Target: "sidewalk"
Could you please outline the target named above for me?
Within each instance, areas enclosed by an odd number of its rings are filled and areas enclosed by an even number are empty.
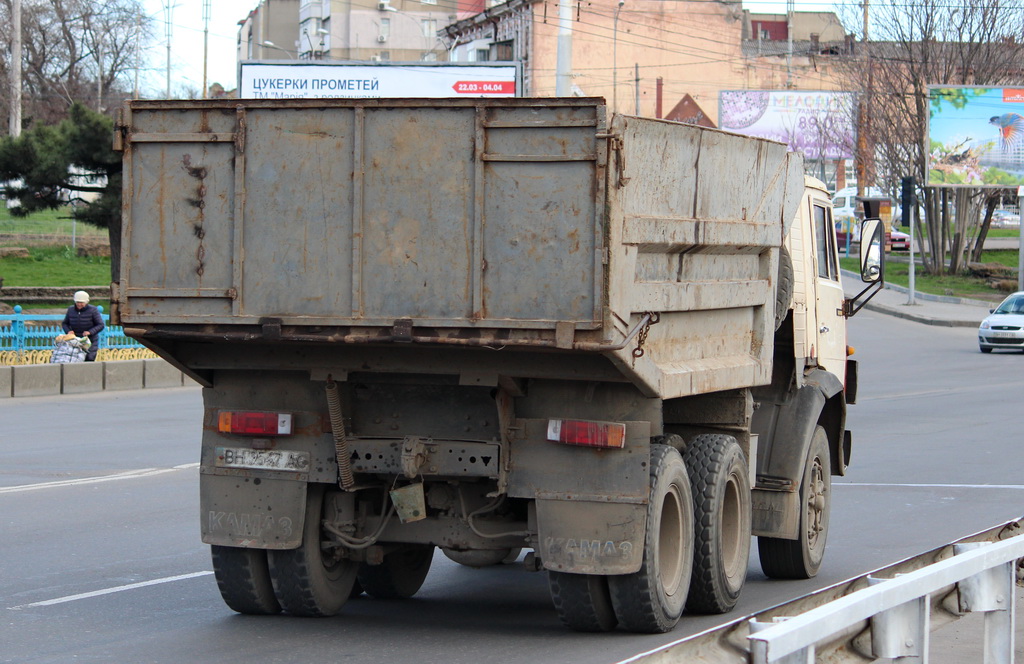
[[[910,296],[908,289],[888,283],[884,288],[870,299],[864,308],[870,310],[930,325],[953,327],[977,327],[980,323],[998,303],[961,298],[938,296],[917,292],[914,297],[915,305],[908,304]],[[843,270],[842,274],[844,290],[847,297],[852,297],[864,289],[867,285],[860,281],[858,274]]]

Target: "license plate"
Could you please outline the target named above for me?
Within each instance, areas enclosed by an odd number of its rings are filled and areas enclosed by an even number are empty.
[[[310,455],[306,452],[279,450],[257,450],[246,448],[237,448],[217,447],[215,465],[219,467],[274,470],[308,473],[310,464]]]
[[[996,338],[1016,338],[1017,334],[1016,332],[1006,331],[992,331],[991,335]]]

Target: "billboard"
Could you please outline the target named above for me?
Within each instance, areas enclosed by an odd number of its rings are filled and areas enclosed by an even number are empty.
[[[1001,186],[1024,186],[1024,85],[1010,88],[970,86],[960,87],[928,86],[930,107],[928,133],[928,185]]]
[[[297,61],[242,61],[239,66],[239,98],[252,99],[380,98],[520,97],[520,66],[516,63],[489,62],[485,64],[369,63],[349,63]]]
[[[786,143],[792,151],[800,153],[808,160],[827,160],[852,159],[855,146],[855,129],[856,95],[850,92],[775,90],[730,90],[720,92],[719,115],[719,127],[724,130],[746,135],[770,139]]]

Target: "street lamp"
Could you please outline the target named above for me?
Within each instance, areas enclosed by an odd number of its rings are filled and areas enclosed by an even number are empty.
[[[618,0],[617,6],[614,13],[613,24],[613,96],[612,113],[615,114],[617,107],[617,24],[620,10],[624,4],[625,0]]]
[[[307,29],[303,29],[303,33],[308,43],[311,55],[311,59],[322,59],[325,45],[325,36],[329,36],[330,32],[324,28],[320,28],[316,31],[320,38],[319,43],[319,51],[315,48]]]
[[[261,46],[281,51],[286,53],[290,58],[294,60],[295,56],[288,50],[278,46],[269,40],[266,40],[261,43]]]

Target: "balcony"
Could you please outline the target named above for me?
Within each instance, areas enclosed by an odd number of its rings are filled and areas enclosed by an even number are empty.
[[[323,5],[319,0],[302,4],[299,11],[299,24],[314,19],[318,20],[324,18]]]

